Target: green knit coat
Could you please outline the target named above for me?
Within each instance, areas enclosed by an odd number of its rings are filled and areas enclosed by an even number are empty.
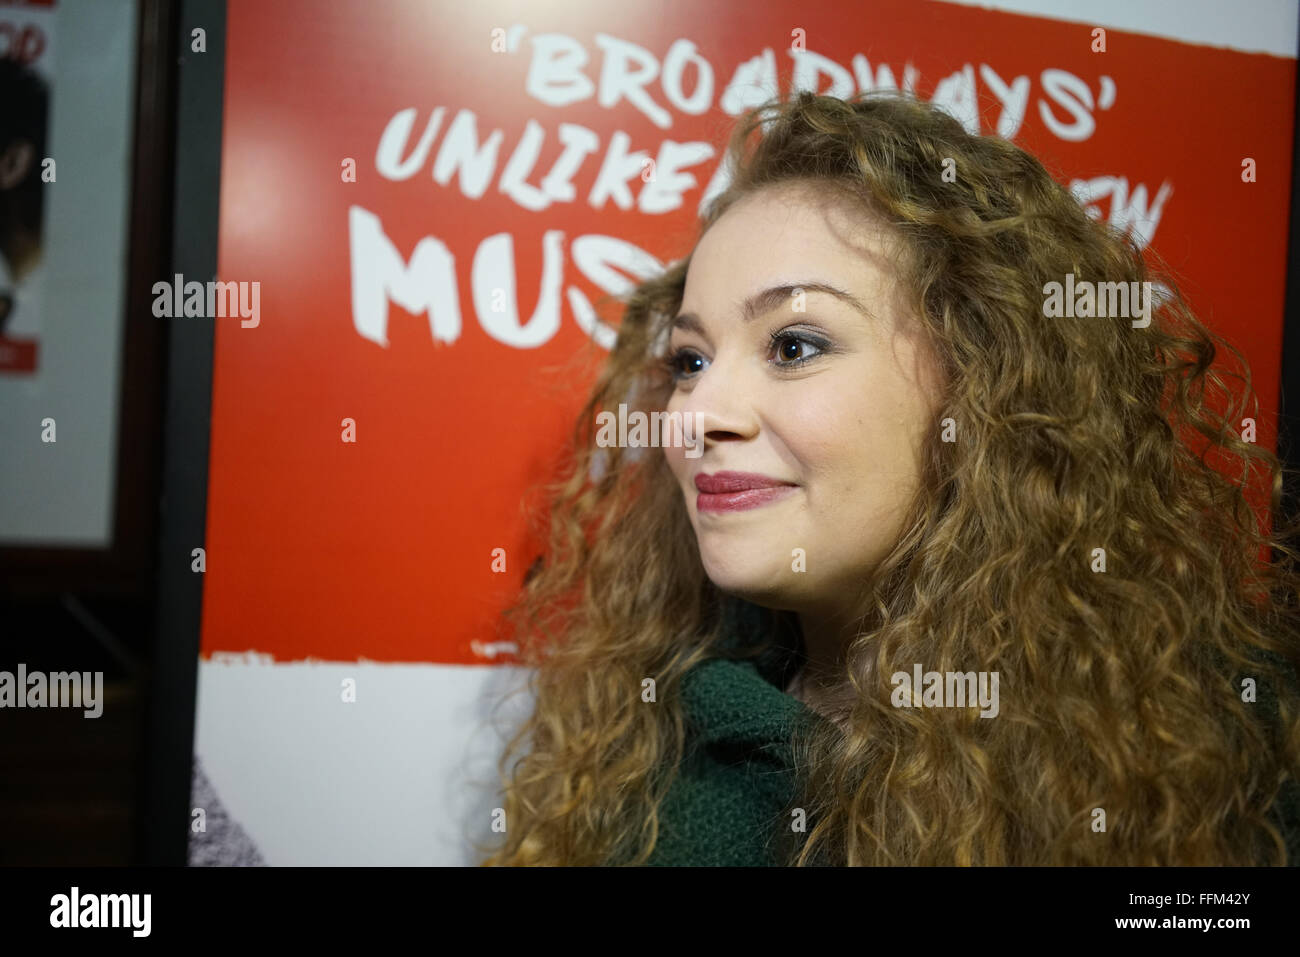
[[[825,721],[782,689],[782,670],[775,654],[748,661],[713,658],[695,667],[683,678],[682,703],[688,722],[687,754],[660,811],[660,832],[649,865],[688,866],[778,866],[773,844],[779,828],[791,826],[785,817],[785,806],[794,798],[795,780],[790,740],[797,723]]]
[[[659,835],[648,866],[779,866],[775,842],[781,829],[793,826],[786,806],[795,799],[796,781],[790,740],[796,728],[826,721],[784,691],[797,663],[798,645],[786,641],[752,659],[713,658],[696,666],[682,678],[681,695],[688,731],[685,757],[660,810]],[[1300,788],[1291,781],[1274,807],[1288,847],[1290,865],[1300,865]],[[731,626],[722,650],[734,649],[744,630],[752,634],[753,612],[742,609]],[[1261,706],[1276,713],[1271,697],[1261,693]]]
[[[775,842],[782,828],[790,828],[793,818],[785,816],[788,803],[794,799],[796,783],[791,740],[795,731],[826,721],[784,690],[798,665],[799,637],[786,633],[773,647],[752,659],[714,658],[698,664],[683,677],[681,689],[683,711],[687,725],[686,755],[660,810],[660,832],[648,866],[779,866]],[[752,641],[762,624],[761,610],[748,603],[726,602],[722,653],[734,653],[744,640]]]

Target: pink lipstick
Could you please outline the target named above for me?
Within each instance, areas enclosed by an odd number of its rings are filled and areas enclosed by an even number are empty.
[[[697,512],[729,512],[755,508],[785,496],[798,487],[794,484],[756,473],[724,471],[711,474],[703,473],[696,475],[694,483],[698,491]]]

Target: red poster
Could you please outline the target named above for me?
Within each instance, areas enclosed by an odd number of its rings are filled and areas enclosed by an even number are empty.
[[[1289,185],[1294,60],[1109,31],[1106,53],[1092,53],[1091,27],[944,4],[831,2],[807,7],[792,21],[787,3],[718,3],[704,19],[692,3],[630,3],[611,19],[584,5],[525,17],[511,5],[388,2],[379,18],[372,3],[230,2],[221,197],[220,278],[260,283],[260,321],[218,320],[202,652],[253,650],[279,659],[487,662],[494,620],[536,554],[520,516],[520,495],[553,464],[618,312],[615,299],[637,277],[688,252],[700,202],[718,169],[719,147],[738,110],[767,94],[805,88],[844,96],[866,87],[908,86],[982,131],[1007,136],[1039,156],[1110,222],[1142,232],[1184,280],[1193,305],[1248,353],[1265,410],[1276,408]],[[1258,182],[1241,181],[1245,157],[1255,160]],[[493,570],[494,549],[505,549],[505,573]],[[640,175],[647,158],[659,172],[651,184]]]

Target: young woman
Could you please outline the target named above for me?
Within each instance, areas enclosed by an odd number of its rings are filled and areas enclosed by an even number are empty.
[[[1295,781],[1300,765],[1300,616],[1294,553],[1249,491],[1261,464],[1279,505],[1281,465],[1267,450],[1238,435],[1255,413],[1209,364],[1224,341],[1197,321],[1173,286],[1157,309],[1138,247],[1089,215],[1035,158],[1004,139],[972,136],[946,114],[904,95],[868,94],[850,101],[808,94],[748,114],[731,140],[732,184],[709,207],[696,248],[630,298],[614,350],[580,421],[576,462],[552,502],[549,549],[511,618],[532,674],[535,710],[503,756],[505,838],[484,864],[1279,864],[1296,860]],[[697,448],[604,448],[596,440],[597,414],[619,406],[695,418]],[[1067,288],[1081,308],[1061,314],[1059,289]]]

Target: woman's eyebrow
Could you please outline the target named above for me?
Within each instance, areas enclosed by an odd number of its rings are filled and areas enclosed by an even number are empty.
[[[786,283],[766,288],[748,297],[741,305],[742,321],[747,322],[776,308],[789,301],[796,291],[807,293],[820,293],[832,296],[846,303],[868,319],[874,319],[873,315],[856,296],[829,283],[810,281]],[[703,335],[704,331],[697,315],[693,313],[681,313],[672,321],[670,329],[681,329]]]

